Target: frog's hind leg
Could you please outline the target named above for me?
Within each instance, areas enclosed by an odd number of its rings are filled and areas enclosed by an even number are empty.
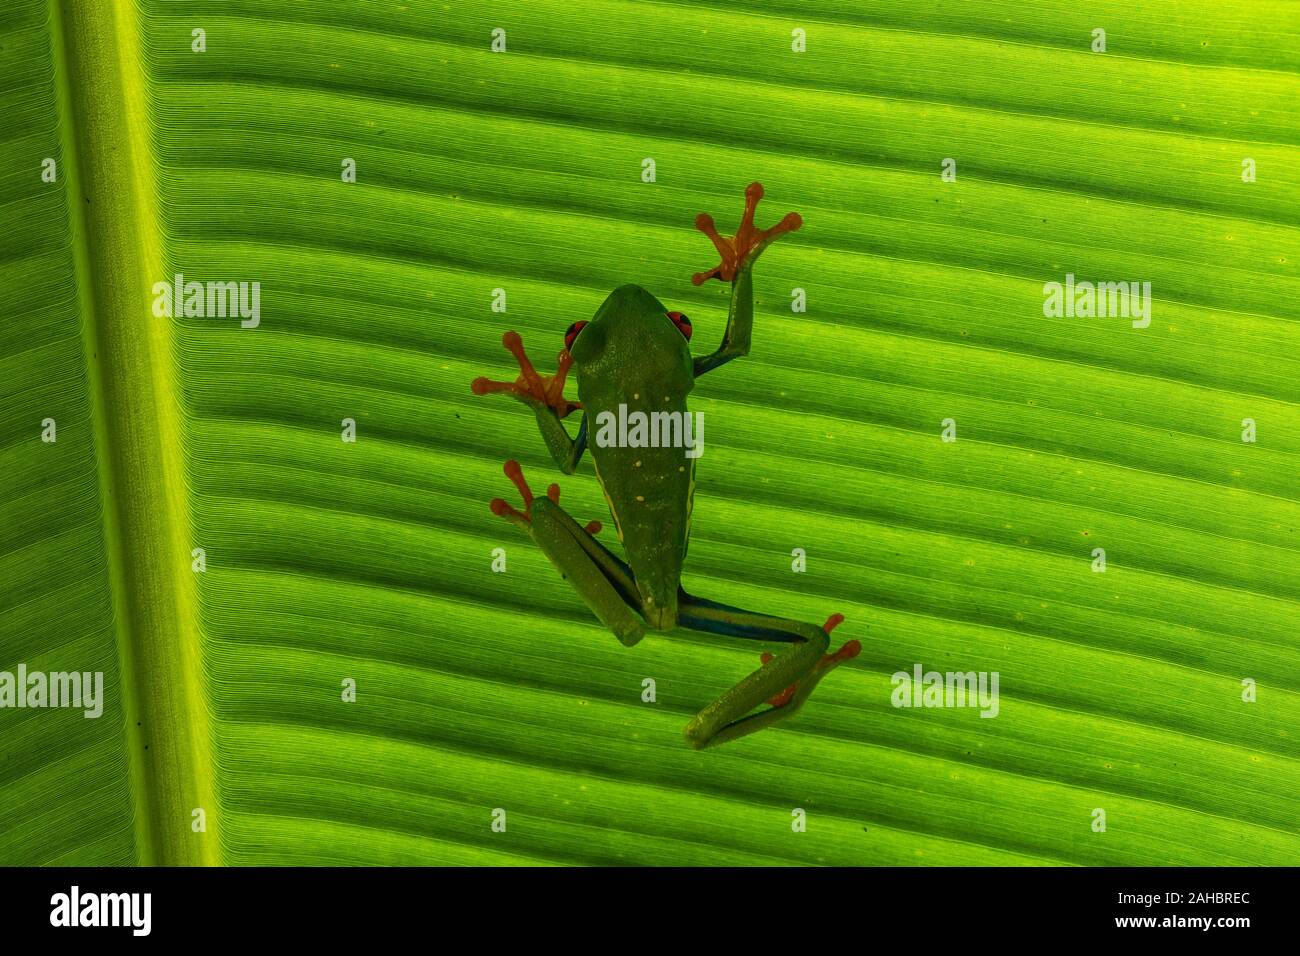
[[[630,566],[614,554],[594,537],[602,530],[602,523],[594,519],[585,525],[579,525],[575,519],[559,506],[560,489],[555,483],[548,487],[548,497],[554,506],[552,517],[563,525],[573,539],[605,577],[624,602],[631,607],[639,609],[641,605],[641,598]]]
[[[697,749],[729,741],[766,727],[796,713],[823,677],[838,665],[857,656],[861,648],[859,641],[849,641],[833,654],[827,654],[831,631],[844,620],[841,614],[832,615],[822,627],[751,612],[688,595],[683,591],[679,596],[679,625],[692,629],[750,639],[791,643],[795,645],[778,656],[763,654],[761,667],[699,712],[685,727],[686,740]],[[771,706],[752,714],[752,710],[765,702]]]
[[[600,529],[597,521],[581,527],[559,504],[559,485],[551,484],[545,497],[535,498],[524,478],[518,462],[512,460],[505,463],[504,472],[517,487],[524,502],[524,511],[519,511],[501,499],[493,499],[490,506],[494,513],[525,530],[563,577],[571,584],[598,619],[626,646],[632,646],[644,636],[645,626],[633,611],[640,606],[631,570],[598,543],[591,535]]]

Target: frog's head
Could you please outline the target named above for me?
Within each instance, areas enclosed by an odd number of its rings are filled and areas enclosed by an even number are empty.
[[[670,312],[651,294],[639,286],[630,284],[618,288],[609,295],[590,321],[575,322],[566,333],[565,344],[573,359],[579,378],[587,387],[604,382],[614,389],[652,392],[662,389],[662,394],[685,396],[694,383],[689,342],[692,330],[689,319],[680,312]]]

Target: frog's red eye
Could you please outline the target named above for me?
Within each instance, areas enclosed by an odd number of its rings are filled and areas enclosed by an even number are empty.
[[[684,313],[675,311],[667,313],[669,318],[688,341],[692,338],[692,326],[690,320]]]
[[[566,349],[571,349],[576,338],[583,328],[588,324],[587,320],[573,322],[566,332],[564,340]]]

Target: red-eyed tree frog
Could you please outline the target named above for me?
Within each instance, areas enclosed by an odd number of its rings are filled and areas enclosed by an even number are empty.
[[[684,728],[685,740],[697,749],[738,738],[794,714],[829,670],[859,654],[861,644],[855,639],[828,655],[829,634],[844,618],[832,614],[823,626],[755,613],[692,596],[681,587],[681,570],[688,547],[697,457],[669,441],[656,446],[598,439],[590,445],[591,457],[627,560],[620,559],[593,536],[602,530],[598,521],[582,526],[559,505],[559,486],[552,483],[545,498],[534,498],[517,461],[506,461],[504,471],[523,497],[523,512],[496,498],[490,510],[524,530],[602,622],[627,647],[639,642],[647,628],[664,631],[679,626],[716,634],[793,645],[779,656],[763,653],[760,667],[699,712]],[[757,182],[748,185],[742,221],[734,237],[722,237],[708,213],[697,216],[695,226],[710,238],[721,257],[720,265],[692,277],[696,286],[713,277],[731,284],[729,316],[720,348],[704,357],[691,358],[691,321],[636,285],[625,285],[612,292],[591,319],[570,325],[554,376],[540,375],[526,355],[519,334],[506,331],[502,342],[518,363],[520,374],[513,383],[474,379],[474,394],[505,393],[532,408],[543,438],[562,473],[573,474],[588,444],[589,429],[607,415],[675,413],[681,422],[696,378],[750,351],[753,316],[752,265],[779,235],[800,229],[802,217],[790,212],[772,229],[757,229],[753,219],[764,188]],[[583,412],[576,438],[571,438],[562,420],[577,410]],[[564,398],[566,376],[575,370],[579,403]]]

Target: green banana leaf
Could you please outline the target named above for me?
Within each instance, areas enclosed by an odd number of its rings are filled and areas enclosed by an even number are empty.
[[[0,9],[0,672],[103,672],[102,716],[71,708],[0,707],[0,864],[1300,864],[1300,275],[1300,43],[1294,5],[1276,0],[1046,2],[567,0],[6,0]],[[676,629],[621,647],[523,534],[488,511],[491,497],[516,500],[501,463],[516,458],[537,490],[556,480],[579,522],[608,514],[590,462],[560,476],[523,405],[469,391],[474,377],[514,378],[501,334],[513,328],[546,373],[570,323],[590,317],[612,288],[635,282],[692,318],[696,355],[714,347],[726,322],[727,288],[690,280],[717,258],[692,221],[703,210],[734,230],[747,182],[766,184],[760,226],[797,209],[805,227],[771,247],[757,266],[753,352],[700,380],[690,401],[708,419],[684,586],[705,598],[808,622],[844,613],[835,640],[861,640],[862,655],[826,678],[800,712],[771,729],[697,753],[680,736],[690,715],[756,668],[763,644]],[[1150,320],[1047,314],[1045,284],[1150,282]],[[897,672],[999,674],[999,707],[900,707]],[[161,314],[155,285],[257,281],[258,316]]]

